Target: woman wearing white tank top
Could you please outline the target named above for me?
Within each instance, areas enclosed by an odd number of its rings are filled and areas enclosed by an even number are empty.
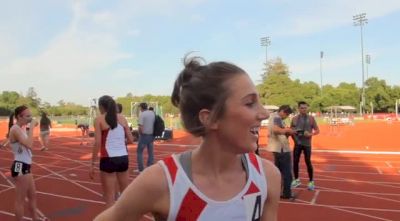
[[[100,161],[99,165],[101,182],[103,190],[103,195],[107,208],[111,206],[115,203],[115,197],[118,193],[123,191],[129,184],[129,176],[128,172],[129,162],[127,147],[127,143],[133,143],[133,137],[129,129],[127,121],[123,115],[117,113],[117,106],[112,97],[106,95],[99,98],[99,110],[101,114],[97,116],[94,122],[95,132],[95,146],[93,147],[92,162],[89,174],[92,179],[94,178],[94,166],[97,161],[99,150],[100,152]]]
[[[256,133],[264,119],[268,118],[268,114],[261,104],[256,88],[247,73],[237,66],[226,62],[216,62],[202,65],[200,59],[185,57],[184,62],[185,67],[181,72],[175,82],[171,99],[173,104],[179,108],[185,129],[193,135],[202,138],[202,143],[192,151],[185,163],[179,162],[183,155],[170,157],[146,169],[128,186],[115,205],[98,216],[94,221],[125,221],[140,220],[146,213],[152,213],[157,220],[180,221],[180,220],[191,221],[197,220],[202,221],[276,221],[281,182],[280,172],[272,163],[253,154],[256,149],[258,137]],[[185,170],[185,165],[190,165],[190,169]]]
[[[16,198],[15,205],[15,216],[17,221],[23,220],[25,199],[27,197],[30,211],[32,215],[32,220],[36,221],[41,220],[46,220],[46,218],[41,216],[37,210],[36,197],[36,189],[33,177],[30,170],[32,159],[33,133],[34,128],[38,125],[38,122],[32,120],[32,115],[28,107],[23,105],[16,108],[14,114],[16,121],[15,125],[12,126],[9,131],[9,139],[11,148],[14,155],[14,161],[11,168],[11,174],[15,181]],[[30,128],[27,132],[25,128],[30,122]],[[10,117],[10,122],[13,122],[13,116]]]

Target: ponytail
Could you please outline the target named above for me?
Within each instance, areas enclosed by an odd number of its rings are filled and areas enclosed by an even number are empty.
[[[9,117],[8,129],[7,136],[8,138],[9,134],[11,128],[14,124],[14,113],[11,113]]]
[[[99,98],[99,106],[102,106],[106,111],[105,120],[111,129],[112,129],[116,128],[118,124],[117,113],[117,108],[116,103],[112,97],[105,95]]]

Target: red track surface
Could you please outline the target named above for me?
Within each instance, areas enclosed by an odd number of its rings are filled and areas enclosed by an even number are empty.
[[[304,163],[301,164],[301,177],[303,185],[294,190],[300,197],[293,202],[281,201],[279,212],[279,220],[294,220],[299,221],[322,220],[326,221],[349,220],[355,221],[384,220],[400,220],[400,154],[372,154],[329,152],[320,152],[314,151],[313,156],[317,189],[311,192],[306,189],[307,176]],[[38,207],[50,220],[92,220],[94,216],[104,209],[104,204],[102,200],[98,174],[95,180],[90,180],[88,176],[89,158],[92,147],[79,145],[78,130],[68,132],[53,132],[51,139],[51,149],[46,152],[39,151],[39,143],[35,144],[34,161],[32,168],[37,188]],[[325,150],[400,151],[397,137],[400,130],[400,122],[389,124],[380,121],[379,123],[359,123],[355,126],[342,126],[333,130],[327,126],[321,127],[322,134],[314,138],[314,149]],[[8,171],[13,159],[10,151],[0,150],[0,221],[13,221],[14,188]],[[156,161],[175,152],[181,152],[197,144],[201,141],[185,133],[174,131],[174,140],[156,144],[155,151]],[[130,170],[136,169],[136,148],[133,144],[129,148],[131,164]],[[261,131],[261,146],[267,144],[266,131]],[[4,137],[6,124],[0,122],[0,137]],[[271,160],[271,156],[267,151],[262,151],[262,156]],[[152,220],[149,215],[142,220]],[[132,179],[138,174],[131,172]]]

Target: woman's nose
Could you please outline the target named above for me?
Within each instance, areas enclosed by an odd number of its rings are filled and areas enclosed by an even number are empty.
[[[269,118],[269,111],[262,106],[261,105],[260,113],[259,111],[258,117],[260,120],[264,120]]]

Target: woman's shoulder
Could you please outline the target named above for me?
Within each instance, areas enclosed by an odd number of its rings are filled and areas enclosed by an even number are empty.
[[[140,178],[140,181],[143,182],[147,183],[151,185],[150,188],[163,192],[164,191],[168,191],[168,185],[166,177],[166,175],[163,168],[160,163],[157,163],[145,169],[137,178]]]
[[[162,166],[158,163],[146,168],[146,169],[136,177],[126,190],[127,195],[129,195],[132,201],[128,200],[130,205],[141,203],[143,208],[146,212],[160,213],[165,210],[166,203],[169,202],[169,195],[168,182]]]
[[[19,130],[19,126],[15,124],[11,126],[10,129],[9,134],[13,134],[19,131],[18,128]]]
[[[168,185],[164,175],[163,174],[163,169],[160,164],[155,164],[147,168],[134,179],[124,191],[119,199],[114,206],[104,212],[94,220],[137,220],[144,215],[150,213],[157,214],[168,215],[169,203],[169,198]]]
[[[117,118],[119,122],[126,122],[127,121],[124,115],[120,114],[117,114]]]
[[[281,179],[281,175],[279,169],[270,161],[266,159],[261,158],[262,166],[264,170],[265,176],[269,178],[267,180],[271,179],[274,180],[279,180]]]
[[[18,136],[18,134],[22,132],[19,128],[19,126],[15,124],[10,128],[10,130],[8,134],[8,138],[10,138],[12,140],[16,140]]]
[[[96,120],[101,119],[105,119],[105,114],[100,114],[96,116],[95,119]]]
[[[105,119],[105,115],[103,114],[99,114],[101,115],[97,115],[94,120],[95,123],[102,123],[100,124],[106,123]]]

